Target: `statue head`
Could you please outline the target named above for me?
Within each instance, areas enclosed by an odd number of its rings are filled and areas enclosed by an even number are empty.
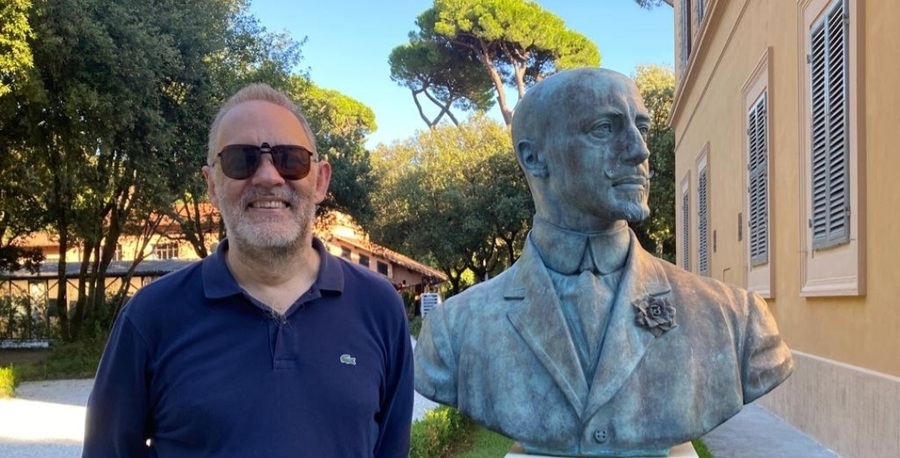
[[[601,68],[583,68],[559,72],[532,87],[517,105],[512,124],[514,148],[534,198],[537,215],[565,228],[583,231],[603,230],[624,221],[639,221],[649,216],[649,153],[645,140],[652,121],[636,86],[629,78],[617,72]]]

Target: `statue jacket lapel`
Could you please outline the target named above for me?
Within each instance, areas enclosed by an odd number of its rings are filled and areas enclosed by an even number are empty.
[[[504,299],[515,301],[510,307],[507,316],[512,325],[534,354],[580,418],[587,419],[611,399],[631,375],[654,339],[654,335],[648,329],[636,325],[636,312],[631,303],[653,296],[668,296],[671,292],[670,285],[657,260],[642,249],[632,232],[629,255],[616,296],[594,374],[588,374],[592,379],[590,386],[579,362],[576,350],[558,298],[549,275],[532,243],[528,239],[522,255],[516,264],[515,273],[504,288]]]

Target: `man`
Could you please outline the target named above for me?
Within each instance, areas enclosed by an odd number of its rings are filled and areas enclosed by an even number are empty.
[[[596,68],[563,71],[534,86],[518,105],[512,124],[513,145],[535,201],[534,223],[520,259],[505,272],[450,299],[428,314],[415,351],[416,390],[430,399],[456,407],[480,424],[517,440],[528,453],[585,456],[665,456],[673,446],[706,433],[782,382],[792,370],[792,360],[761,297],[708,278],[696,276],[644,252],[626,223],[648,217],[649,153],[644,140],[651,121],[634,83],[619,73]]]
[[[330,255],[311,232],[316,205],[325,198],[332,170],[318,155],[314,138],[301,111],[285,95],[258,83],[242,89],[222,107],[210,129],[208,165],[203,168],[211,201],[220,211],[228,234],[212,256],[160,279],[139,291],[118,317],[102,359],[88,404],[84,449],[84,457],[190,456],[279,457],[405,457],[408,453],[412,404],[412,352],[403,305],[393,286],[373,273]]]

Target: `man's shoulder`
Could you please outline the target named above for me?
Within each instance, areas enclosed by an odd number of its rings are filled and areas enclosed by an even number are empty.
[[[128,302],[124,309],[130,314],[165,313],[168,308],[177,307],[188,297],[203,294],[202,273],[203,259],[164,275],[140,288]]]
[[[346,260],[329,254],[331,261],[337,263],[344,275],[346,288],[364,288],[368,289],[373,288],[380,292],[387,292],[396,293],[396,289],[388,278],[369,269]]]

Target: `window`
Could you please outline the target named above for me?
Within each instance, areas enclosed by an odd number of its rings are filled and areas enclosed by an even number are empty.
[[[860,61],[866,56],[857,37],[862,36],[863,16],[857,13],[860,0],[800,0],[800,49],[805,50],[805,56],[798,62],[806,89],[800,100],[804,131],[800,137],[801,184],[805,192],[801,220],[806,224],[802,231],[801,294],[807,296],[858,295],[865,293],[864,224],[865,202],[859,191],[864,179],[862,140],[864,124],[858,101],[864,99],[864,81],[859,76]]]
[[[378,273],[382,274],[383,275],[388,276],[389,272],[389,265],[383,262],[379,261],[376,264]]]
[[[682,233],[681,250],[681,267],[686,270],[691,271],[691,265],[690,260],[691,258],[691,248],[690,244],[691,234],[691,226],[690,222],[691,218],[690,205],[689,182],[690,178],[688,175],[682,182],[681,209]]]
[[[710,276],[709,241],[709,175],[707,155],[705,148],[698,163],[697,201],[698,203],[697,215],[698,213],[698,274],[706,276]]]
[[[47,319],[47,311],[49,304],[49,289],[47,280],[28,280],[28,288],[32,318],[39,320],[43,320]]]
[[[341,247],[341,257],[346,259],[350,259],[351,257],[351,251],[349,248],[345,247]]]
[[[370,261],[369,257],[361,254],[359,256],[359,264],[366,267],[370,267]]]
[[[154,248],[154,254],[156,258],[160,260],[169,259],[177,259],[179,254],[178,245],[177,243],[165,242],[163,243],[157,243]]]
[[[850,209],[848,192],[849,154],[847,129],[848,115],[846,42],[848,22],[844,20],[844,2],[839,0],[830,5],[826,14],[815,24],[810,32],[809,66],[811,95],[811,177],[812,213],[809,223],[812,233],[812,249],[822,249],[849,242],[849,221]]]
[[[704,16],[705,18],[706,1],[704,0],[698,0],[697,5],[697,22],[698,24],[702,23]]]
[[[681,3],[681,50],[680,54],[681,72],[686,71],[689,60],[692,45],[691,10],[691,0],[682,0]]]
[[[743,148],[747,174],[743,177],[746,184],[746,193],[743,214],[747,215],[746,227],[739,221],[739,232],[746,228],[747,238],[742,247],[745,253],[746,283],[747,289],[758,293],[766,298],[774,298],[772,285],[774,280],[772,264],[773,259],[772,244],[774,229],[773,218],[774,214],[770,203],[772,194],[771,173],[771,138],[772,126],[769,120],[772,109],[768,89],[770,82],[770,74],[772,51],[768,48],[745,84],[743,90],[744,127],[746,132]]]
[[[747,132],[749,148],[748,155],[749,184],[748,189],[749,213],[748,219],[749,229],[749,245],[751,266],[758,266],[768,263],[769,244],[768,205],[768,160],[766,104],[766,95],[764,92],[749,111],[747,123],[748,127]]]

